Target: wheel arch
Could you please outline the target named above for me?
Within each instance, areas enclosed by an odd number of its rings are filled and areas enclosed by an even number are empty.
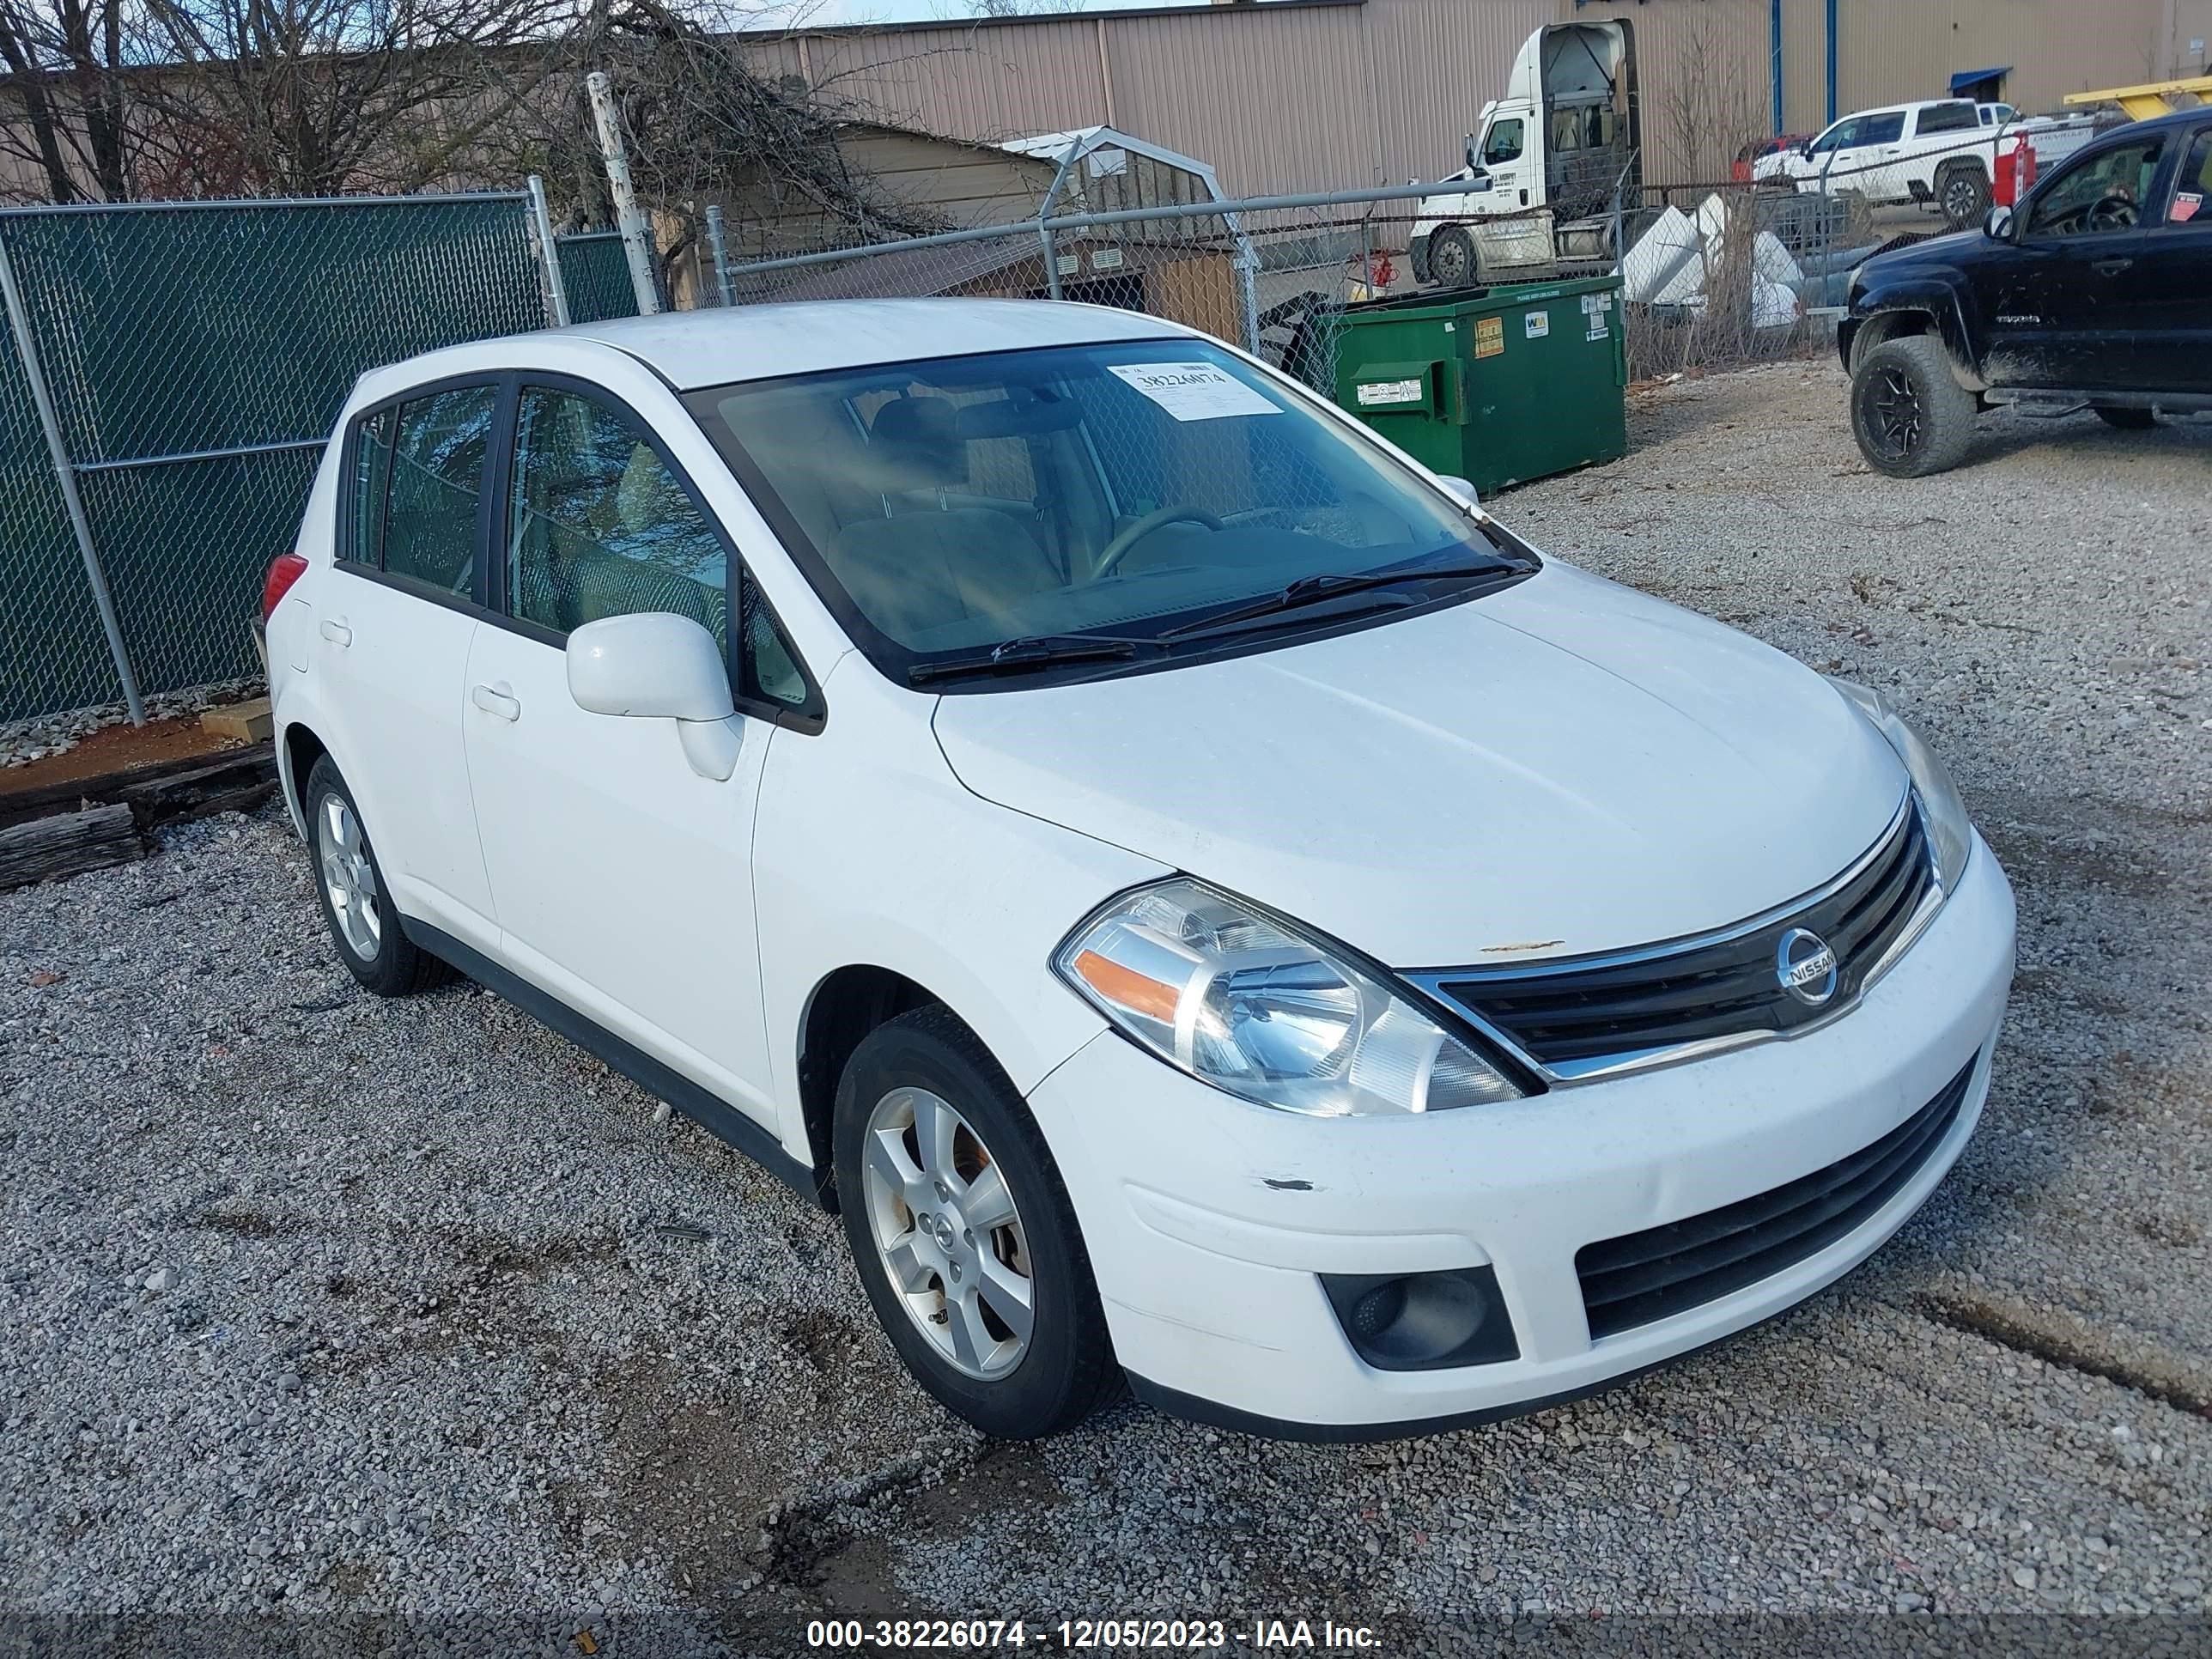
[[[1889,339],[1932,333],[1941,339],[1953,363],[1954,374],[1963,387],[1978,393],[1986,388],[1955,296],[1948,293],[1878,298],[1838,327],[1838,349],[1846,373],[1854,374],[1867,352]]]
[[[293,721],[284,727],[276,748],[281,788],[296,831],[304,837],[307,832],[307,805],[305,794],[309,775],[316,760],[331,753],[328,745],[317,732],[305,721]]]
[[[799,1091],[807,1151],[824,1208],[837,1209],[832,1127],[838,1085],[852,1054],[869,1034],[898,1016],[924,1006],[940,1006],[973,1033],[975,1028],[945,997],[910,975],[876,963],[850,963],[831,970],[817,983],[803,1005],[797,1039]]]

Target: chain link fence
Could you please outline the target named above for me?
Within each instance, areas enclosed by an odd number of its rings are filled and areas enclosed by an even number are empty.
[[[337,409],[362,371],[441,345],[542,325],[547,318],[527,195],[513,194],[27,210],[0,213],[0,262],[8,274],[9,337],[0,357],[0,720],[238,678],[258,672],[248,624],[263,570],[294,539],[310,482]],[[112,596],[113,639],[101,618],[101,586]]]
[[[1249,349],[1328,395],[1335,395],[1338,337],[1352,307],[1424,294],[1441,300],[1465,289],[1620,272],[1627,304],[1630,374],[1641,380],[1692,368],[1802,353],[1829,334],[1856,265],[1899,234],[1879,226],[1863,204],[1779,185],[1733,181],[1618,192],[1595,214],[1573,222],[1544,208],[1480,214],[1449,182],[1383,190],[1193,204],[1120,214],[1071,215],[723,266],[693,290],[702,304],[726,290],[735,303],[951,295],[1066,299],[1139,311],[1192,325]]]

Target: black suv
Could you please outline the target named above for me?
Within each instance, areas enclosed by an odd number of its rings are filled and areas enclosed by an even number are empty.
[[[2128,125],[2100,137],[2047,174],[2014,212],[1993,207],[1982,229],[1936,238],[1869,259],[1856,276],[1838,343],[1850,380],[1853,433],[1870,465],[1891,477],[1918,477],[1954,467],[1966,457],[1978,411],[2008,401],[2058,414],[2088,406],[2113,427],[2136,430],[2154,425],[2159,412],[2212,410],[2212,106]]]

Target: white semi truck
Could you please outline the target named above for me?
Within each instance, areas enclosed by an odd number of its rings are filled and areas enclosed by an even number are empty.
[[[1607,269],[1618,261],[1616,201],[1626,203],[1632,215],[1640,200],[1640,152],[1632,24],[1624,21],[1548,25],[1531,33],[1514,62],[1504,97],[1486,104],[1467,147],[1465,167],[1442,181],[1437,193],[1422,198],[1408,252],[1415,280],[1453,289],[1554,274],[1582,266]]]

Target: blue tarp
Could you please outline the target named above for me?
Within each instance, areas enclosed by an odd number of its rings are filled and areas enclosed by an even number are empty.
[[[1949,89],[1953,95],[1959,95],[1966,88],[1982,82],[2000,77],[2010,72],[2012,66],[2008,65],[1957,73],[1950,76]]]

